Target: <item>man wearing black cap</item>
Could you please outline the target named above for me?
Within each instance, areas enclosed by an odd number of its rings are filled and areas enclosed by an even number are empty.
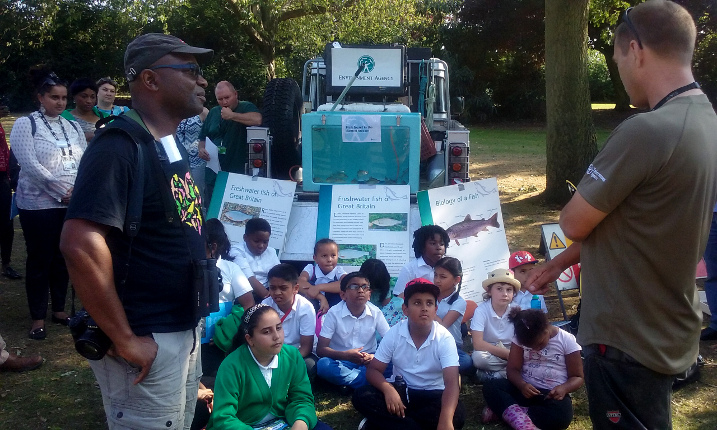
[[[192,301],[193,283],[192,261],[206,258],[202,236],[201,198],[192,180],[184,147],[174,142],[173,135],[180,121],[201,112],[207,83],[197,62],[208,60],[214,51],[188,45],[176,37],[160,34],[146,34],[136,38],[127,47],[124,64],[134,109],[120,117],[99,133],[83,156],[62,236],[61,246],[73,284],[86,310],[113,344],[104,358],[89,361],[101,388],[109,428],[188,428],[192,420],[198,385],[196,327],[199,320]],[[141,207],[141,217],[136,217],[137,207]],[[129,222],[140,218],[141,224]]]

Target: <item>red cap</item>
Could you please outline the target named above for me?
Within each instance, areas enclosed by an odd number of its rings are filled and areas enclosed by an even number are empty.
[[[509,260],[509,269],[513,270],[518,267],[526,264],[537,263],[538,261],[529,252],[525,251],[518,251],[511,254]]]

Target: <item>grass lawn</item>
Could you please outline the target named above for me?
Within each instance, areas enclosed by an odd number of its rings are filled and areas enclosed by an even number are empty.
[[[11,351],[25,355],[40,353],[47,361],[39,370],[21,374],[0,373],[0,429],[26,430],[102,429],[106,428],[100,393],[88,364],[74,351],[68,328],[47,322],[48,338],[42,342],[27,339],[27,331],[30,325],[23,281],[11,281],[0,276],[0,330]],[[544,206],[536,196],[545,188],[545,127],[513,124],[504,126],[471,127],[471,178],[498,177],[502,211],[510,250],[523,249],[536,253],[540,240],[540,224],[557,221],[558,209]],[[674,428],[678,430],[713,430],[717,428],[717,342],[701,342],[701,352],[707,362],[700,381],[684,388],[673,396]],[[316,406],[319,417],[337,430],[355,430],[361,418],[355,411],[348,396],[341,396],[336,390],[318,382],[315,386]],[[480,386],[465,380],[460,394],[467,411],[466,430],[508,428],[500,424],[483,426],[478,417],[484,404]],[[569,429],[590,430],[585,389],[579,389],[574,396],[575,418]],[[13,266],[24,274],[25,249],[20,223],[15,221],[16,233],[13,251]],[[560,317],[558,299],[554,292],[545,297],[552,320]],[[569,315],[573,313],[578,298],[572,292],[565,300]],[[598,143],[606,140],[611,128],[602,125],[598,130]],[[2,122],[8,135],[14,118],[4,118]]]

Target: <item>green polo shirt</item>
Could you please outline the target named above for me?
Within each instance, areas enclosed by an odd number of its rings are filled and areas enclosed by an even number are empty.
[[[246,149],[247,135],[247,130],[245,125],[235,121],[229,120],[223,120],[221,117],[221,106],[217,106],[211,109],[203,125],[199,136],[199,140],[206,140],[207,136],[215,145],[226,147],[226,154],[219,154],[219,160],[222,171],[237,173],[245,173],[244,168],[246,161],[247,147]],[[240,113],[259,112],[258,108],[250,102],[246,101],[240,101],[234,111],[236,113]]]

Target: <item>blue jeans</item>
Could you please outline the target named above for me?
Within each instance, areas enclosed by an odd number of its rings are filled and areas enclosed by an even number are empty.
[[[707,273],[707,277],[704,286],[707,302],[711,313],[710,328],[717,330],[717,213],[713,213],[712,223],[708,240],[704,255]]]
[[[462,346],[457,345],[457,349],[459,361],[459,373],[466,375],[471,373],[475,373],[476,368],[474,368],[472,359],[470,355],[462,349]]]
[[[327,357],[322,357],[318,362],[316,366],[318,376],[335,385],[340,386],[348,386],[354,389],[363,386],[367,384],[366,375],[366,366],[356,364],[352,362],[348,361],[335,360]],[[392,374],[392,366],[389,362],[389,364],[384,372],[384,377],[389,378]]]

